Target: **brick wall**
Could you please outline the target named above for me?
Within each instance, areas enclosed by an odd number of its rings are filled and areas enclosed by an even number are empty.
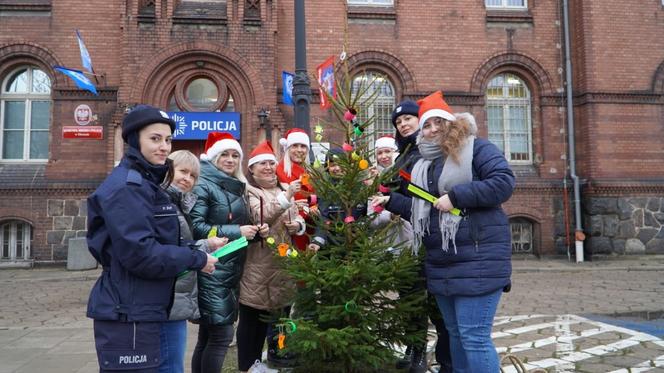
[[[247,20],[244,1],[230,1],[215,11],[202,9],[199,16],[182,17],[180,1],[157,0],[153,15],[146,15],[137,2],[70,1],[52,2],[50,17],[7,16],[0,23],[0,75],[18,63],[35,63],[52,75],[54,95],[49,162],[46,167],[47,192],[27,188],[1,193],[0,221],[13,216],[29,220],[34,226],[33,252],[37,260],[62,259],[60,232],[77,232],[72,221],[84,215],[49,215],[48,206],[80,200],[112,169],[122,145],[115,132],[126,109],[139,102],[166,107],[169,93],[181,75],[199,69],[216,74],[228,83],[243,119],[242,142],[247,153],[259,139],[257,112],[262,106],[270,110],[270,123],[281,131],[292,125],[292,107],[281,104],[281,70],[294,71],[293,0],[260,0],[259,19]],[[564,93],[564,70],[561,2],[529,1],[528,12],[492,12],[485,9],[482,0],[444,2],[396,0],[394,9],[348,8],[343,1],[307,1],[307,66],[310,75],[327,56],[340,54],[348,30],[346,51],[353,72],[372,67],[386,74],[394,83],[398,98],[419,98],[440,88],[455,111],[471,111],[477,118],[481,137],[487,134],[484,92],[488,81],[498,73],[512,72],[525,81],[532,95],[533,166],[516,167],[518,189],[505,207],[510,216],[530,219],[537,228],[536,252],[543,254],[565,254],[565,221],[573,219],[573,209],[566,214],[562,206],[562,182],[567,172],[567,129]],[[583,182],[584,206],[597,198],[630,198],[664,193],[661,166],[664,156],[664,54],[664,10],[658,0],[594,1],[570,2],[571,12],[577,171]],[[80,29],[100,78],[99,98],[81,91],[50,67],[56,64],[79,68],[80,60],[73,29]],[[72,124],[74,108],[81,103],[90,105],[104,129],[104,140],[62,140],[61,127]],[[312,121],[331,118],[319,108],[314,94],[311,110]],[[588,235],[595,228],[583,223]],[[584,208],[584,218],[594,215]]]

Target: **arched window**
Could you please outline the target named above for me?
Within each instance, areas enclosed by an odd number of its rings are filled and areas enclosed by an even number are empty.
[[[373,117],[373,123],[364,131],[373,135],[366,140],[373,142],[375,138],[388,134],[394,134],[395,130],[391,123],[391,114],[395,106],[395,90],[393,85],[386,76],[376,71],[367,71],[354,77],[352,87],[353,95],[365,90],[362,97],[359,101],[367,100],[368,102],[358,109],[358,121],[365,122]]]
[[[51,82],[49,76],[41,70],[32,66],[23,66],[14,70],[4,77],[0,93],[0,149],[0,160],[35,160],[44,161],[48,160],[49,138],[49,128],[51,113]]]
[[[526,164],[532,163],[532,134],[531,111],[531,97],[530,92],[523,80],[512,74],[506,73],[495,76],[489,83],[487,89],[487,115],[489,139],[500,148],[511,163]]]
[[[534,235],[532,222],[524,218],[514,218],[510,220],[512,242],[512,253],[526,253],[530,254],[534,253],[533,246],[533,239]]]
[[[31,228],[30,224],[16,220],[11,221],[0,224],[0,260],[6,261],[27,260],[30,258]]]

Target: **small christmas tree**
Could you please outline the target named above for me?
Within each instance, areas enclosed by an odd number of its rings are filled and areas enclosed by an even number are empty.
[[[370,177],[368,160],[374,151],[368,146],[366,129],[370,127],[373,117],[361,123],[357,120],[358,110],[375,100],[375,95],[368,95],[376,80],[354,89],[344,63],[344,75],[337,87],[337,98],[327,96],[333,104],[331,110],[336,121],[324,125],[336,127],[345,134],[345,142],[337,145],[344,149],[331,159],[342,169],[342,173],[334,177],[320,163],[308,169],[309,181],[313,186],[320,201],[336,204],[339,213],[329,218],[319,217],[315,219],[318,230],[326,236],[326,242],[317,253],[310,252],[287,256],[284,245],[282,252],[286,270],[298,285],[293,319],[282,319],[279,338],[282,351],[294,353],[298,364],[296,371],[309,372],[354,372],[389,371],[393,368],[398,346],[422,341],[426,336],[413,331],[412,315],[423,312],[423,294],[408,294],[407,290],[418,278],[418,260],[407,247],[411,242],[397,243],[395,224],[399,224],[399,218],[384,227],[371,227],[376,214],[353,216],[353,211],[369,203],[369,198],[377,193],[381,182],[391,177],[394,173]],[[323,131],[318,125],[316,131],[319,142]]]

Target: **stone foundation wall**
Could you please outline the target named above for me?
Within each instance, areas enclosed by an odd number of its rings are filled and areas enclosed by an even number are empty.
[[[87,207],[86,200],[72,199],[48,199],[47,204],[47,216],[52,218],[52,228],[46,232],[46,244],[51,248],[53,255],[53,260],[58,261],[67,259],[67,250],[70,238],[79,237],[85,237],[87,226]]]
[[[589,235],[589,248],[592,254],[664,254],[664,197],[598,197],[586,199],[584,204],[585,220],[585,230]]]

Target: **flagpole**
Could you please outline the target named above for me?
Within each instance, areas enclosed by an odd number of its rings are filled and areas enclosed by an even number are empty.
[[[295,12],[295,61],[296,59],[295,75],[293,81],[293,87],[292,96],[294,107],[294,127],[303,129],[310,136],[310,108],[311,92],[309,79],[307,75],[306,56],[305,0],[294,0]]]

